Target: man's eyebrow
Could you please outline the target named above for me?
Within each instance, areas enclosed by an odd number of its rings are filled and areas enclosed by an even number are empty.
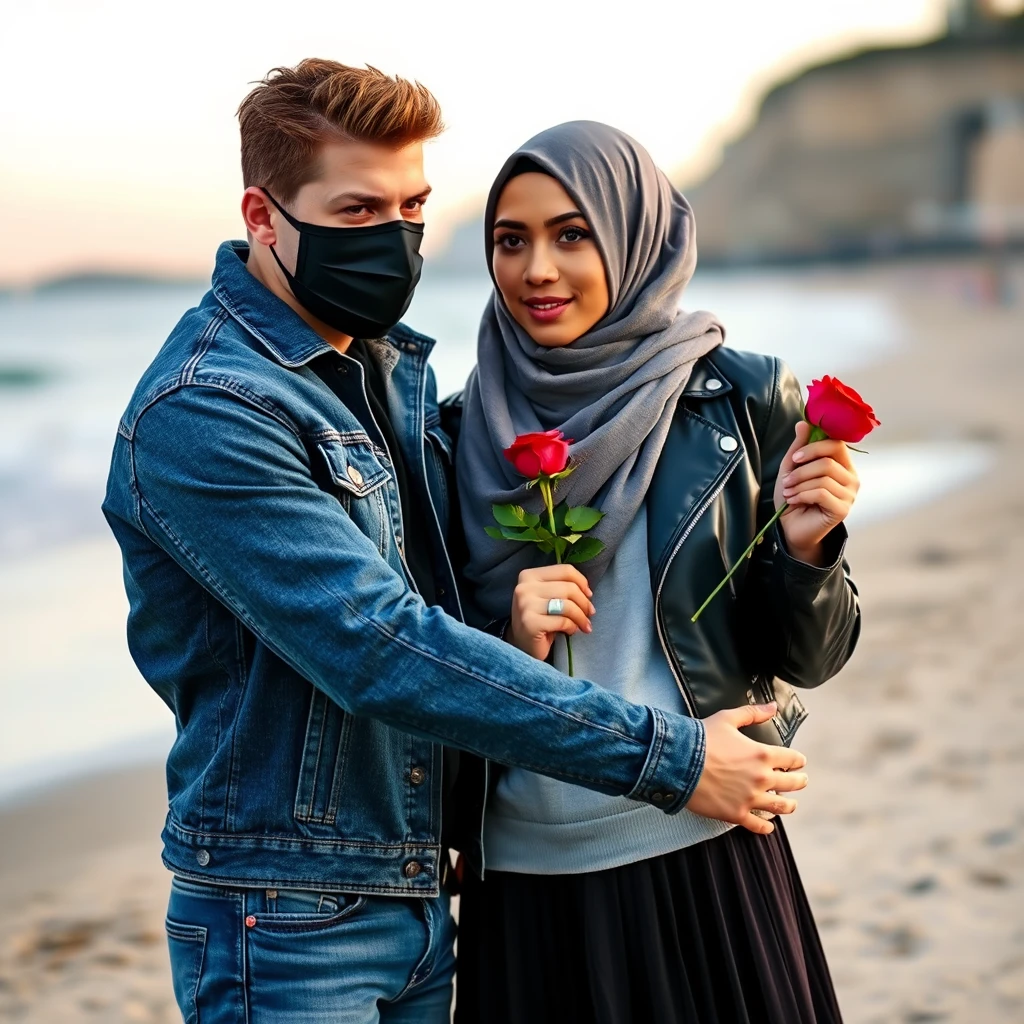
[[[423,189],[410,196],[407,201],[413,199],[420,199],[424,200],[433,192],[432,186],[426,185]]]
[[[575,218],[585,219],[582,213],[574,210],[570,212],[564,213],[549,219],[544,222],[544,227],[549,227]]]
[[[343,192],[332,197],[328,202],[332,205],[343,202],[374,207],[382,205],[385,201],[383,197],[379,195],[359,193],[355,192]]]

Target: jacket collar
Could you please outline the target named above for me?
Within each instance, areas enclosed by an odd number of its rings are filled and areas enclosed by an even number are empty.
[[[695,363],[683,394],[683,398],[698,399],[706,399],[715,398],[727,393],[732,389],[732,385],[725,376],[715,365],[710,356],[704,356]]]
[[[244,241],[229,241],[221,244],[217,253],[212,285],[214,295],[236,321],[266,348],[271,357],[286,367],[296,368],[333,349],[293,310],[249,273],[246,266],[251,248]],[[395,362],[403,351],[426,357],[434,346],[434,341],[399,323],[384,341],[395,350]]]

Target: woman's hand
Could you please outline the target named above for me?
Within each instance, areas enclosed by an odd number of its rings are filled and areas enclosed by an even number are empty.
[[[776,484],[774,497],[776,508],[786,501],[791,507],[782,517],[780,523],[790,555],[812,565],[820,562],[821,543],[827,534],[847,517],[861,484],[845,442],[826,439],[808,444],[811,428],[805,421],[796,424],[796,436],[783,461]]]
[[[590,600],[592,592],[586,579],[573,565],[557,564],[522,571],[513,595],[510,634],[510,641],[521,650],[539,660],[545,660],[558,633],[571,635],[580,630],[590,634],[592,630],[590,618],[596,612]],[[561,615],[549,615],[547,611],[548,601],[554,598],[562,599],[563,611]]]

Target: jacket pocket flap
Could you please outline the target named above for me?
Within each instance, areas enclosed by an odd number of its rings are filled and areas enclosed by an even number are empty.
[[[383,485],[390,477],[388,470],[380,463],[369,442],[345,442],[338,440],[318,441],[318,447],[323,455],[334,484],[357,497],[364,497]]]

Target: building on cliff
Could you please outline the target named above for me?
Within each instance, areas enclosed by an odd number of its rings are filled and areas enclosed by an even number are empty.
[[[872,257],[902,253],[1024,246],[1024,14],[1001,18],[982,5],[964,1],[951,5],[948,33],[921,46],[868,50],[810,69],[774,88],[765,98],[754,127],[727,148],[720,165],[702,182],[685,190],[695,210],[701,262],[739,263]]]

